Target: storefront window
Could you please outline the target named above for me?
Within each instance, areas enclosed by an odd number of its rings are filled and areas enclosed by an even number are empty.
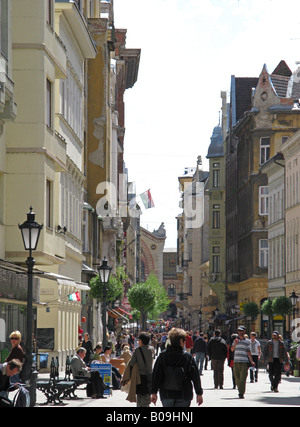
[[[21,332],[22,337],[21,346],[23,343],[23,349],[26,341],[26,321],[27,309],[26,305],[10,304],[2,302],[0,305],[0,325],[1,329],[0,340],[0,356],[3,349],[8,348],[10,349],[10,343],[9,336],[12,331],[17,330]],[[35,337],[36,326],[36,322],[37,314],[36,307],[33,307],[33,327],[34,335]]]

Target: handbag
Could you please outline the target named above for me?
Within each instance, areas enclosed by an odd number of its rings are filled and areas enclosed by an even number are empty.
[[[150,394],[151,375],[144,375],[140,374],[141,384],[137,385],[136,388],[136,393],[140,395],[145,395]],[[144,365],[145,363],[145,368],[147,368],[146,363],[146,361],[142,350],[140,346],[138,349],[140,352],[143,359]]]

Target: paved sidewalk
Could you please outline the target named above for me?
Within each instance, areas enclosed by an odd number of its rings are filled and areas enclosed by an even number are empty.
[[[232,389],[231,369],[225,366],[224,381],[224,390],[215,390],[213,382],[213,370],[203,371],[201,378],[202,386],[204,390],[203,398],[204,402],[200,407],[291,407],[300,406],[300,379],[292,376],[288,377],[283,373],[282,380],[279,386],[279,393],[275,393],[270,390],[270,384],[267,373],[263,370],[259,370],[259,378],[257,383],[250,383],[249,374],[247,380],[245,398],[239,400],[237,389]],[[41,407],[73,407],[135,408],[137,404],[126,401],[127,394],[118,390],[113,392],[112,396],[105,399],[92,399],[86,397],[86,391],[81,387],[76,392],[78,399],[65,399],[62,405],[43,405],[47,398],[39,391],[37,391],[37,401],[36,406]],[[48,378],[49,374],[39,375],[39,379]],[[191,407],[197,407],[194,397]],[[156,408],[162,407],[161,403],[159,398]],[[151,404],[151,409],[156,407]]]

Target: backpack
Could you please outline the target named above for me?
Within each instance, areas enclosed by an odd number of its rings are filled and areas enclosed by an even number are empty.
[[[186,367],[188,362],[188,358],[186,361],[185,366],[179,366],[182,357],[180,357],[176,365],[172,366],[166,364],[166,357],[162,357],[163,368],[164,370],[164,374],[163,389],[170,391],[183,391],[185,383],[187,379]]]
[[[30,395],[27,389],[22,385],[20,385],[18,390],[15,395],[13,401],[13,406],[16,407],[30,407]]]

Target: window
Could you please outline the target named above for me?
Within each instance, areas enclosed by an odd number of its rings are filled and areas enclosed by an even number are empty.
[[[9,19],[9,9],[10,7],[8,3],[8,0],[1,0],[0,3],[0,42],[1,52],[3,56],[7,59],[8,59],[9,55],[9,31],[8,27]]]
[[[219,229],[220,227],[220,211],[213,211],[213,229]]]
[[[169,296],[176,295],[176,286],[173,284],[169,284],[168,289],[168,294]]]
[[[80,85],[79,80],[74,70],[68,67],[67,72],[67,80],[60,80],[60,111],[62,115],[69,125],[80,139],[82,139],[84,135],[83,134],[84,129],[83,128],[82,118],[83,106],[83,90]]]
[[[216,169],[214,169],[213,172],[213,188],[217,188],[220,187],[220,170]]]
[[[261,138],[260,139],[260,164],[263,164],[269,160],[270,156],[270,137],[263,137]]]
[[[220,256],[218,255],[214,255],[213,258],[213,273],[220,273]]]
[[[49,23],[51,27],[52,25],[52,1],[54,0],[46,0],[47,4],[46,2],[46,19],[48,23]]]
[[[52,184],[50,180],[46,180],[46,226],[50,228],[52,227]]]
[[[268,187],[266,186],[260,186],[259,189],[259,215],[268,215],[269,209],[269,204]]]
[[[46,78],[46,122],[47,126],[51,128],[52,126],[52,85],[48,78],[47,80]]]
[[[260,239],[259,242],[259,267],[263,268],[267,268],[268,266],[268,240],[266,239]]]
[[[82,225],[83,231],[82,229],[83,247],[83,252],[89,252],[89,211],[85,210],[83,212],[83,220]]]
[[[66,226],[67,230],[74,236],[79,239],[81,239],[82,213],[82,183],[77,175],[75,170],[69,171],[69,172],[61,174],[61,226]],[[88,231],[88,218],[86,218],[85,230],[84,231],[86,234]]]

